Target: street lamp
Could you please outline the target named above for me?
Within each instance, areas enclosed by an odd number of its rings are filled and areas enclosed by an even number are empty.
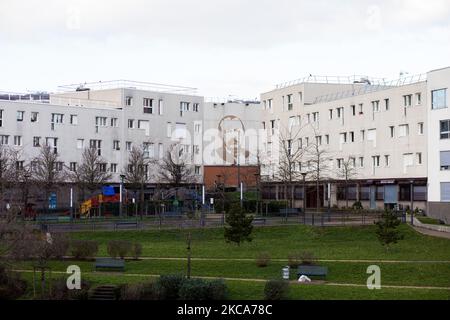
[[[411,225],[414,225],[414,219],[413,212],[414,200],[413,198],[414,194],[414,180],[410,180],[410,209],[411,221]]]
[[[304,220],[306,224],[306,180],[307,172],[303,171],[301,173],[303,180],[303,202]]]
[[[125,176],[126,175],[122,174],[120,176],[121,180],[120,185],[120,203],[119,212],[119,216],[122,217],[123,212],[123,187]]]
[[[260,175],[259,173],[255,173],[254,176],[255,176],[256,186],[257,196],[256,209],[256,213],[257,215],[259,214],[259,210],[260,192],[260,185],[259,183]]]

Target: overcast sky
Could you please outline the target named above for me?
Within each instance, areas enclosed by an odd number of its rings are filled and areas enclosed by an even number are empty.
[[[397,78],[401,70],[414,74],[450,65],[450,0],[444,0],[176,0],[0,0],[0,91],[53,90],[59,85],[103,80],[126,79],[191,86],[198,88],[200,93],[208,97],[225,97],[232,95],[244,98],[256,98],[262,92],[270,90],[277,83],[295,79],[309,74],[322,75],[342,75],[365,74],[376,77]]]

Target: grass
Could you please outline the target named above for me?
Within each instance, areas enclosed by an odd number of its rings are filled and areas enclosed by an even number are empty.
[[[312,251],[316,257],[323,259],[362,259],[385,260],[423,260],[432,261],[443,260],[450,261],[450,240],[431,237],[419,234],[408,226],[403,225],[399,228],[406,238],[396,245],[388,252],[381,246],[376,237],[374,226],[360,227],[342,227],[324,228],[299,225],[300,226],[290,226],[255,228],[253,234],[254,240],[250,243],[246,243],[240,246],[225,243],[223,235],[223,229],[192,229],[192,251],[193,257],[219,258],[256,258],[260,252],[268,252],[273,259],[286,259],[289,253],[301,251]],[[109,240],[116,239],[140,242],[143,246],[143,256],[154,257],[186,257],[187,230],[170,230],[162,231],[152,230],[148,231],[85,232],[75,233],[71,236],[76,239],[87,239],[99,241],[100,247],[99,254],[106,256],[106,245]]]
[[[444,224],[443,224],[438,220],[433,218],[421,216],[417,216],[417,218],[420,222],[424,224],[437,225],[442,225],[449,226]]]
[[[399,228],[405,237],[387,253],[377,240],[374,227],[341,227],[325,228],[305,226],[291,226],[255,228],[253,241],[239,246],[225,243],[223,236],[223,229],[192,229],[192,257],[204,260],[192,260],[192,276],[222,278],[228,278],[227,282],[232,299],[263,299],[264,280],[281,278],[281,269],[287,264],[287,256],[291,253],[305,250],[313,252],[318,259],[337,260],[377,260],[377,262],[323,261],[319,263],[329,268],[327,284],[305,285],[292,284],[290,298],[297,299],[450,299],[450,290],[442,289],[384,288],[380,290],[368,290],[365,286],[367,278],[366,268],[372,264],[380,265],[382,286],[450,287],[450,240],[431,237],[419,234],[405,224]],[[86,239],[99,241],[100,247],[99,255],[106,256],[106,245],[109,240],[116,239],[140,242],[143,246],[143,256],[156,258],[137,261],[126,261],[126,273],[94,273],[92,261],[51,261],[53,271],[65,272],[68,265],[76,264],[80,266],[83,278],[95,284],[119,284],[149,281],[152,275],[169,274],[186,274],[186,230],[172,230],[158,231],[147,231],[87,232],[70,234],[75,239]],[[257,268],[255,259],[260,252],[268,252],[271,256],[272,260],[266,268]],[[16,269],[31,270],[31,262],[17,264]],[[329,284],[352,284],[355,286],[334,286]],[[295,280],[295,270],[291,270],[291,279]],[[24,277],[31,279],[30,273],[24,273]],[[407,262],[391,262],[394,260],[403,260]],[[63,275],[55,273],[55,277]]]

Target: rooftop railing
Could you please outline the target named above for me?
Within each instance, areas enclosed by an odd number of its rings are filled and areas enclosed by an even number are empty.
[[[39,93],[41,92],[33,93],[18,93],[12,92],[0,91],[0,100],[15,101],[27,102],[44,103],[48,103],[50,98],[50,94],[45,92]]]
[[[58,86],[58,89],[65,92],[67,91],[86,90],[90,89],[95,90],[120,89],[131,89],[148,91],[180,94],[193,95],[197,94],[197,88],[188,87],[171,85],[157,83],[143,82],[127,80],[113,80],[109,81],[103,81],[87,83],[83,83],[64,85]]]
[[[418,74],[420,75],[407,76],[396,80],[386,81],[376,84],[366,82],[365,84],[356,87],[350,90],[339,92],[329,94],[321,96],[315,98],[313,104],[333,101],[355,96],[371,93],[411,84],[426,81],[426,74]]]

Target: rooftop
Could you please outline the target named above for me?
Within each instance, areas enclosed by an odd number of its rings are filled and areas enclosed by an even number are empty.
[[[197,88],[188,87],[171,85],[156,83],[145,82],[126,80],[111,80],[109,81],[102,81],[87,83],[88,82],[83,83],[64,85],[58,86],[59,90],[64,92],[71,91],[101,90],[116,89],[131,89],[158,92],[179,94],[194,95],[197,93]]]

